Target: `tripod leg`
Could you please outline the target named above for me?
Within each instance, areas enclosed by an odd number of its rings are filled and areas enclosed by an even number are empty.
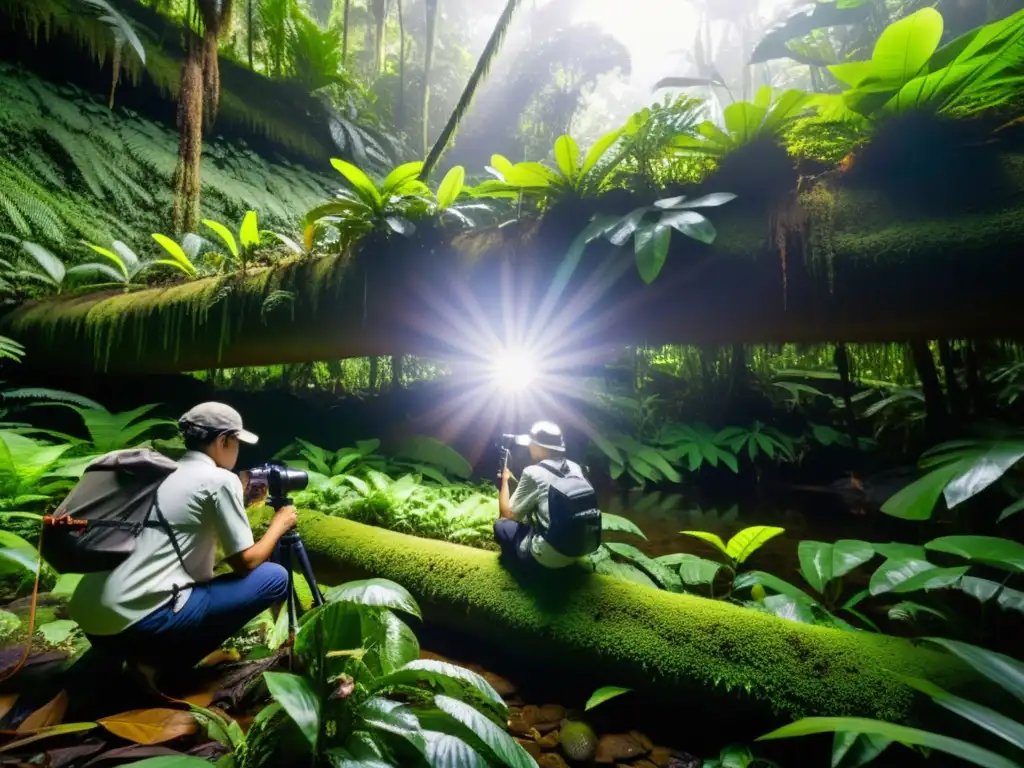
[[[293,645],[297,624],[297,600],[294,587],[294,582],[292,548],[288,542],[281,542],[280,559],[280,564],[285,568],[288,578],[287,600],[285,608],[288,612],[289,646]]]
[[[314,575],[305,549],[301,539],[297,539],[293,544],[294,551],[298,564],[305,579],[311,590],[313,602],[314,606],[321,606],[325,602]]]

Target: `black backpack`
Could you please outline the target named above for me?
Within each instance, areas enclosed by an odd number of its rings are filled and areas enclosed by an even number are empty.
[[[173,530],[156,503],[157,490],[164,480],[178,468],[176,462],[157,452],[146,449],[129,449],[106,454],[92,461],[86,468],[81,479],[50,517],[45,517],[42,538],[42,554],[45,560],[59,572],[82,573],[113,570],[134,551],[137,538],[145,527],[159,527],[167,532],[180,562],[185,563]]]
[[[555,476],[548,489],[548,506],[549,524],[546,530],[540,531],[546,541],[557,551],[567,557],[581,557],[596,551],[602,542],[602,518],[598,506],[596,493],[590,482],[581,475],[574,475],[566,462],[543,461],[537,464]]]

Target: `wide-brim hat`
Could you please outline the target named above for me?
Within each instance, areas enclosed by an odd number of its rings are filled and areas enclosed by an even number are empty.
[[[529,434],[516,436],[515,440],[516,444],[523,446],[535,445],[549,450],[562,452],[566,451],[564,438],[560,429],[556,424],[546,421],[536,422],[532,427]]]

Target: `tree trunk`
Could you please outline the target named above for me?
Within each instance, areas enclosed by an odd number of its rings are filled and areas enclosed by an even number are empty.
[[[841,393],[844,404],[845,417],[847,422],[848,433],[855,450],[859,449],[859,437],[856,419],[856,414],[852,400],[852,386],[849,360],[845,343],[838,343],[835,351],[834,360],[840,377],[841,387]]]
[[[180,138],[178,162],[174,174],[174,201],[172,213],[172,222],[176,234],[195,230],[198,220],[201,188],[200,169],[204,123],[213,124],[219,107],[220,85],[218,42],[222,33],[230,27],[232,0],[198,0],[196,7],[204,26],[202,41],[188,32],[188,48],[183,68],[178,109],[178,123]]]
[[[247,7],[247,49],[248,63],[250,70],[254,69],[253,22],[253,0],[248,0]]]
[[[375,26],[375,74],[379,75],[383,73],[385,66],[385,46],[386,24],[389,8],[389,4],[388,0],[377,0],[374,4]]]
[[[403,4],[402,0],[397,0],[397,9],[400,39],[399,62],[399,79],[395,118],[396,125],[399,129],[403,128],[404,119],[405,81],[406,43],[404,25]]]
[[[379,357],[375,356],[371,356],[369,359],[369,389],[374,392],[377,388],[378,377],[379,371]]]
[[[426,158],[430,150],[429,111],[429,96],[430,90],[429,86],[436,40],[436,30],[440,0],[425,0],[426,20],[426,31],[425,54],[423,74],[423,85],[421,110],[422,120],[422,141],[423,153]]]
[[[989,404],[984,379],[981,373],[981,355],[979,349],[980,342],[972,341],[965,346],[965,363],[967,386],[975,416],[982,417],[989,415]]]
[[[948,339],[939,339],[939,356],[943,369],[947,392],[952,413],[955,419],[961,420],[967,416],[967,402],[957,380],[956,363],[952,349]]]
[[[345,0],[343,11],[342,51],[342,64],[347,70],[348,39],[349,41],[349,25],[351,0]]]
[[[404,376],[405,358],[403,355],[392,356],[392,364],[391,389],[399,389],[403,386],[402,381]]]
[[[934,434],[938,434],[943,429],[947,415],[947,410],[934,359],[926,341],[910,341],[910,347],[924,396],[928,426],[928,430]]]
[[[176,234],[193,231],[198,220],[201,185],[200,178],[200,165],[202,145],[203,103],[202,45],[199,40],[189,35],[188,49],[183,67],[177,119],[179,130],[179,154],[174,176],[174,202],[172,214],[172,224]]]

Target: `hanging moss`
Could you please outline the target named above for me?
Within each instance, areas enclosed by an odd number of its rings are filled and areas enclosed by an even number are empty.
[[[517,581],[501,566],[495,553],[405,535],[311,512],[300,513],[299,530],[315,568],[333,583],[376,576],[393,580],[412,591],[428,621],[469,636],[514,648],[534,661],[594,676],[594,687],[611,682],[677,698],[687,696],[748,698],[765,711],[794,718],[806,715],[876,717],[895,721],[907,719],[912,710],[915,693],[887,671],[929,679],[948,689],[962,689],[971,679],[964,667],[944,655],[918,648],[905,640],[868,632],[846,632],[787,621],[720,601],[666,592],[575,570],[545,574],[540,581]],[[252,514],[257,525],[268,516],[261,510]]]

